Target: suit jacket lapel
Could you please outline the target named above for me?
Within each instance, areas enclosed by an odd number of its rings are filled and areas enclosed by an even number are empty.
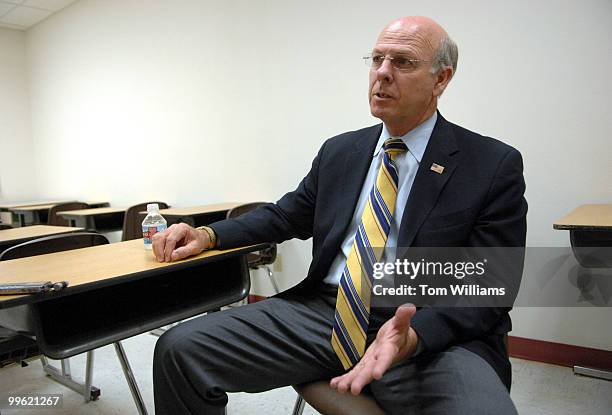
[[[435,205],[439,195],[446,183],[453,173],[458,163],[457,158],[452,156],[459,151],[450,123],[438,113],[438,118],[430,139],[418,169],[407,203],[399,230],[398,247],[407,247],[411,245],[424,220]],[[442,174],[432,171],[430,166],[434,163],[445,167]]]
[[[332,259],[337,254],[337,250],[346,236],[347,228],[353,216],[356,205],[369,169],[376,144],[380,136],[382,129],[382,123],[365,131],[362,136],[357,137],[350,151],[345,158],[343,168],[339,177],[341,185],[336,204],[337,208],[335,212],[334,224],[325,241],[323,252],[332,251]]]

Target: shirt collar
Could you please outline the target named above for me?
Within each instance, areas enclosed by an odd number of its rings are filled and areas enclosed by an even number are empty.
[[[437,112],[434,112],[432,116],[404,135],[396,138],[402,139],[408,148],[409,152],[414,156],[416,160],[420,163],[437,120]],[[383,146],[385,140],[392,137],[388,131],[386,125],[383,123],[382,131],[374,152],[374,157],[377,157]]]

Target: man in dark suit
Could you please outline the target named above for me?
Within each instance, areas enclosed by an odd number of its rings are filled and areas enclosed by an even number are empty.
[[[448,122],[437,111],[437,102],[456,70],[457,48],[441,26],[425,17],[407,17],[392,22],[381,33],[369,59],[371,65],[369,95],[371,113],[384,123],[327,139],[312,163],[311,170],[296,188],[274,204],[269,204],[235,219],[222,221],[197,230],[181,223],[154,237],[154,253],[159,261],[174,261],[213,247],[222,249],[268,241],[280,242],[293,238],[313,238],[313,258],[307,277],[293,289],[267,300],[188,321],[166,332],[157,343],[154,361],[155,404],[157,414],[200,413],[221,414],[227,402],[226,392],[254,392],[326,378],[340,393],[358,394],[366,387],[386,413],[442,414],[517,413],[509,396],[511,370],[503,337],[511,328],[508,307],[419,308],[409,305],[390,310],[371,308],[366,326],[365,350],[356,353],[354,361],[346,364],[330,340],[338,328],[337,297],[362,225],[378,188],[382,166],[392,166],[385,176],[393,177],[395,190],[384,238],[387,247],[520,247],[525,245],[526,209],[521,155],[515,149],[494,139],[484,137]],[[389,157],[387,142],[404,142],[403,151]]]

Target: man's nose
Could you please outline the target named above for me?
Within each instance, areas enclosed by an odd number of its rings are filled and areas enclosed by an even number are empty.
[[[376,70],[376,75],[378,80],[383,81],[391,82],[393,78],[393,68],[392,64],[391,59],[385,58],[380,66]]]

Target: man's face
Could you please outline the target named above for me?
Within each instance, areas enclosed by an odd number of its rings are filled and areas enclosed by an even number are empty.
[[[400,70],[395,68],[389,59],[385,59],[380,66],[373,66],[370,71],[369,78],[369,102],[372,115],[384,121],[392,135],[404,134],[429,117],[435,110],[437,103],[434,94],[434,88],[436,84],[436,76],[430,72],[431,64],[437,46],[432,45],[431,36],[427,36],[417,27],[411,27],[391,26],[381,33],[373,50],[373,55],[391,56],[418,60],[410,70]]]

